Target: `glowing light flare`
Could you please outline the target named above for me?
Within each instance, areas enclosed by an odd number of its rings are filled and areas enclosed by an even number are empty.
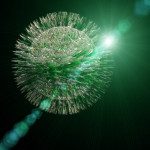
[[[116,39],[114,35],[105,35],[103,38],[103,47],[105,48],[109,48],[113,47],[116,43]]]

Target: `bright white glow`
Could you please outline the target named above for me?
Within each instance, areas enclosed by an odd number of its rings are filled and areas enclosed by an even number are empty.
[[[111,35],[108,35],[104,37],[103,41],[103,45],[105,48],[109,48],[113,46],[115,43],[115,37]]]

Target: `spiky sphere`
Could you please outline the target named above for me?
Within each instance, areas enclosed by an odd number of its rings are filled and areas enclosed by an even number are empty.
[[[99,41],[100,31],[98,27],[92,22],[87,21],[85,18],[81,17],[77,14],[73,13],[60,12],[58,13],[50,13],[45,17],[41,18],[37,21],[35,21],[26,29],[27,33],[25,35],[21,35],[21,38],[17,41],[15,54],[14,65],[17,84],[21,87],[22,92],[25,92],[28,100],[34,105],[39,106],[43,98],[48,98],[51,102],[51,107],[45,111],[53,113],[64,114],[71,114],[79,112],[82,109],[84,109],[91,105],[99,99],[100,99],[105,90],[109,83],[112,72],[112,61],[110,53],[104,52],[104,50],[97,47]]]

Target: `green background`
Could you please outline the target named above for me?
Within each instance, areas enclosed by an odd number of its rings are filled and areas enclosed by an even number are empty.
[[[15,0],[11,1],[6,0],[1,6],[0,21],[0,74],[1,80],[0,89],[0,139],[4,134],[4,133],[11,129],[14,123],[18,122],[34,108],[25,98],[24,94],[21,94],[15,83],[12,71],[12,65],[11,60],[14,56],[12,51],[15,50],[15,43],[19,36],[29,24],[32,21],[51,12],[65,11],[77,13],[93,21],[101,27],[102,32],[108,32],[117,28],[118,30],[118,24],[124,20],[128,20],[131,26],[125,33],[120,36],[118,43],[113,50],[113,53],[115,61],[115,68],[111,86],[101,101],[98,101],[93,107],[78,114],[69,116],[56,115],[45,113],[41,119],[31,129],[27,136],[21,140],[17,146],[13,149],[20,150],[34,149],[39,150],[43,149],[47,150],[52,149],[88,149],[93,150],[98,149],[102,150],[121,149],[138,149],[145,150],[148,146],[150,149],[150,66],[150,15],[137,15],[135,12],[136,0],[40,0]]]

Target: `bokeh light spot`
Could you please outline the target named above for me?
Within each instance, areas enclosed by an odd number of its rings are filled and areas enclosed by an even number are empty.
[[[46,99],[42,101],[39,108],[43,110],[48,110],[49,109],[51,105],[51,101],[48,99]]]

